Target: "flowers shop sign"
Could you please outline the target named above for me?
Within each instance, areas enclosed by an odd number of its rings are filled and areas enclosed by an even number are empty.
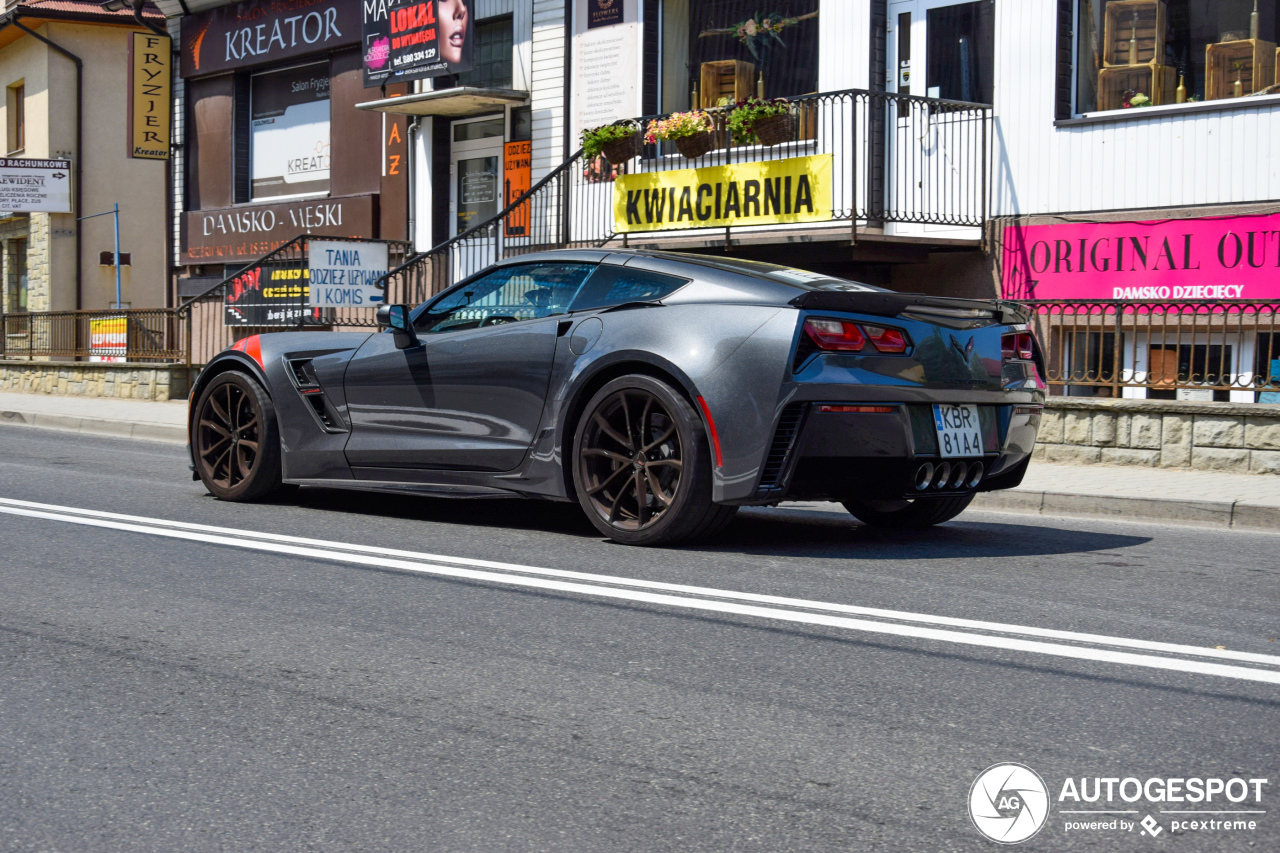
[[[1121,300],[1130,302],[1280,298],[1280,214],[1207,219],[1030,226],[1011,226],[1004,230],[1002,290],[1005,299],[1039,299]]]
[[[614,198],[615,228],[616,232],[640,232],[713,227],[733,227],[826,221],[833,218],[832,155],[813,156],[694,169],[627,175],[616,179]]]

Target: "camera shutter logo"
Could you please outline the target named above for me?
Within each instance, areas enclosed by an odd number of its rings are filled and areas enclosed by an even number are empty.
[[[971,819],[978,831],[991,840],[1005,844],[1013,844],[1025,841],[1037,834],[1047,821],[1049,806],[1049,795],[1044,781],[1033,769],[1017,763],[1000,763],[987,769],[977,777],[970,790],[968,807]]]

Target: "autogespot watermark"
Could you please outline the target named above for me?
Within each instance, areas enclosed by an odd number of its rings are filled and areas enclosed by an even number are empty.
[[[1168,830],[1171,834],[1202,833],[1223,835],[1255,832],[1264,814],[1263,795],[1270,780],[1263,778],[1201,776],[1191,777],[1066,777],[1053,802],[1043,778],[1031,768],[1013,762],[989,766],[971,785],[968,803],[970,817],[978,831],[990,840],[1005,844],[1016,844],[1032,838],[1049,822],[1054,810],[1065,834],[1095,834],[1131,833],[1136,837],[1156,838]]]

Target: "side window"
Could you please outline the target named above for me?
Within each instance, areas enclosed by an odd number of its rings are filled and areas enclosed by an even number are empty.
[[[597,309],[632,302],[650,302],[662,299],[688,283],[687,279],[617,266],[603,266],[591,278],[571,307],[574,311]]]
[[[535,264],[505,267],[452,291],[430,306],[414,323],[419,332],[436,333],[481,328],[566,313],[583,282],[595,267],[589,264]]]

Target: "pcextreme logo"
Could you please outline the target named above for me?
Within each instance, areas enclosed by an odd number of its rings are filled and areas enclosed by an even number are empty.
[[[1266,811],[1262,806],[1264,789],[1270,784],[1268,778],[1194,776],[1141,778],[1120,775],[1067,777],[1058,791],[1057,808],[1064,834],[1131,834],[1135,837],[1154,838],[1169,830],[1170,834],[1202,833],[1220,836],[1254,832]],[[1016,844],[1034,837],[1049,821],[1051,804],[1049,790],[1041,776],[1026,765],[1002,762],[982,771],[969,790],[968,811],[975,828],[986,838],[1004,844]]]

